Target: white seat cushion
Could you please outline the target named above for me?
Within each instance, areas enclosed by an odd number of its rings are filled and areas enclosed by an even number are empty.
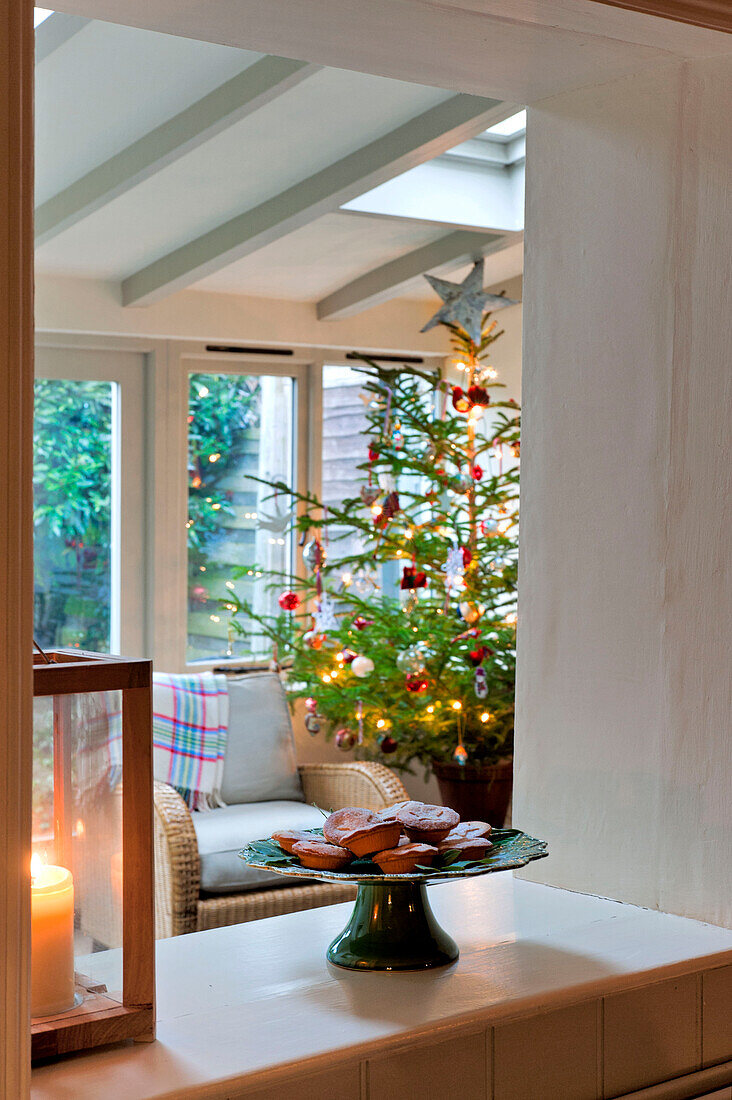
[[[248,866],[241,859],[237,853],[250,841],[271,837],[273,832],[283,829],[309,829],[321,827],[324,820],[323,814],[317,808],[301,802],[283,801],[270,801],[238,805],[231,805],[209,811],[191,813],[197,838],[201,867],[201,891],[216,894],[248,891],[274,885],[287,886],[295,885],[297,880],[289,880],[271,872]]]

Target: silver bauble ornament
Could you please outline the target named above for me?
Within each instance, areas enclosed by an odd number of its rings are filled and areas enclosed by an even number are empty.
[[[416,652],[414,647],[410,647],[398,653],[395,661],[397,669],[405,674],[412,673],[417,673],[423,670],[424,663]]]
[[[313,572],[323,567],[326,561],[327,556],[324,548],[321,542],[316,539],[310,539],[304,546],[302,550],[302,557],[304,562],[310,571]]]
[[[452,482],[452,488],[457,492],[466,493],[472,489],[474,484],[473,479],[470,473],[463,472],[456,475]]]
[[[363,598],[370,596],[377,586],[374,576],[363,569],[359,569],[352,577],[351,587],[356,594]]]
[[[381,491],[379,487],[374,485],[364,485],[360,490],[360,495],[362,500],[365,505],[370,507],[378,498]]]
[[[418,674],[424,671],[427,661],[432,655],[432,651],[425,644],[420,642],[402,651],[398,654],[395,662],[398,669],[406,674]]]

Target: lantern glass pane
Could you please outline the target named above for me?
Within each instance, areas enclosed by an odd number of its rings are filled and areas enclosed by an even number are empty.
[[[74,952],[76,972],[105,985],[109,996],[121,1000],[122,978],[122,765],[121,691],[34,698],[34,721],[33,851],[44,863],[67,869],[72,874],[74,891]]]

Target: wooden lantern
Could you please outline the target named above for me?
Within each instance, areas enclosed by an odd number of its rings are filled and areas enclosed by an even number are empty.
[[[81,941],[93,977],[86,976],[78,947],[74,952],[76,1006],[55,1015],[31,1019],[33,1060],[123,1040],[153,1041],[155,1034],[152,723],[152,663],[147,660],[134,660],[71,649],[59,649],[34,656],[34,701],[52,728],[53,752],[52,827],[47,828],[55,862],[72,873],[74,881],[75,941]],[[108,959],[117,971],[121,949],[121,980],[108,984],[97,976]],[[82,734],[83,716],[94,711],[105,720]],[[111,765],[113,748],[117,766]],[[109,700],[114,700],[112,719]]]

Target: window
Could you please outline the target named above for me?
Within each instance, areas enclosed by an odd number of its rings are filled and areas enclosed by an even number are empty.
[[[188,593],[187,659],[188,663],[230,657],[263,658],[262,641],[231,633],[227,611],[221,603],[234,589],[239,598],[268,613],[276,607],[276,593],[267,588],[268,571],[290,570],[292,557],[291,538],[287,533],[291,512],[290,498],[285,494],[274,495],[255,479],[279,480],[292,486],[294,443],[293,418],[295,385],[292,377],[263,374],[194,373],[189,376],[188,411]]]
[[[322,499],[325,507],[340,506],[345,498],[358,497],[363,474],[358,468],[366,459],[367,446],[365,433],[368,425],[364,403],[360,399],[364,378],[363,373],[348,367],[326,365],[323,369]],[[360,551],[357,534],[350,529],[341,529],[332,523],[327,530],[330,553],[335,560]]]
[[[34,632],[41,647],[68,647],[143,656],[146,652],[144,540],[144,500],[145,454],[143,420],[143,355],[134,352],[99,348],[40,346],[36,350],[34,442]]]
[[[117,386],[109,382],[41,378],[35,382],[34,461],[35,584],[34,623],[36,640],[44,647],[61,646],[109,652],[111,640],[113,437],[116,431]]]
[[[358,498],[364,478],[363,466],[367,460],[369,429],[363,388],[365,376],[363,371],[346,367],[326,365],[323,369],[322,499],[325,506],[341,505],[345,498]],[[397,559],[379,564],[377,576],[360,573],[353,578],[353,582],[365,595],[372,589],[372,579],[377,581],[385,594],[399,597],[400,563]],[[361,551],[358,535],[349,528],[344,530],[333,523],[327,527],[328,551],[332,562]],[[403,473],[396,488],[401,492],[420,492],[422,488],[419,478]],[[382,492],[386,491],[386,485],[380,485]]]
[[[526,130],[526,109],[517,113],[487,129],[483,134],[495,137],[510,139],[522,133]]]

